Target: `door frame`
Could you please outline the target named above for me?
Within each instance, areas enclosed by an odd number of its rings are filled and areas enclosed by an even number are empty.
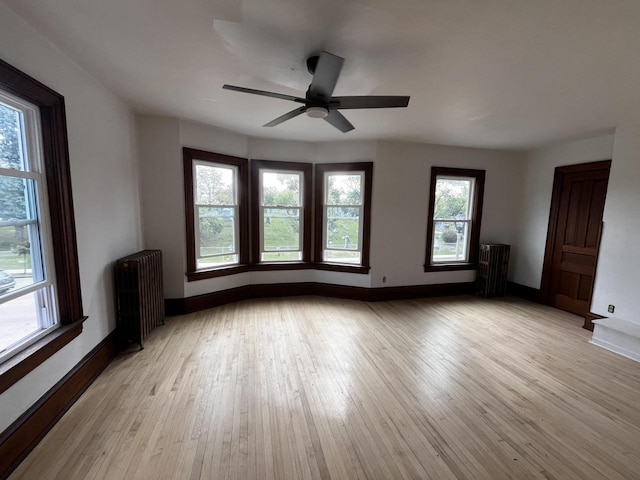
[[[552,274],[554,249],[556,240],[556,232],[559,219],[560,201],[563,193],[562,189],[565,176],[568,174],[583,173],[595,170],[610,169],[612,160],[607,160],[571,165],[556,167],[555,169],[551,202],[543,267],[540,291],[540,302],[547,305],[552,305]],[[599,254],[600,243],[599,241],[596,250],[596,261],[594,273],[594,282],[597,272],[597,261]],[[589,301],[590,307],[593,291],[593,284],[592,284]]]

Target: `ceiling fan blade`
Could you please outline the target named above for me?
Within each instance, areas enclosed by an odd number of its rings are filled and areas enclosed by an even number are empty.
[[[264,127],[273,127],[278,125],[303,113],[306,109],[306,105],[298,108],[283,115],[271,121],[264,125]]]
[[[409,102],[410,96],[342,96],[340,97],[333,97],[331,100],[330,108],[345,109],[356,109],[379,108],[398,108],[407,107]]]
[[[344,133],[352,130],[355,128],[341,113],[336,110],[333,110],[323,119]]]
[[[239,92],[252,94],[275,98],[292,101],[300,103],[305,103],[305,99],[293,96],[271,92],[236,86],[224,84],[222,88],[225,89]]]
[[[315,70],[312,83],[309,88],[310,94],[315,97],[319,96],[329,99],[332,94],[336,85],[344,60],[343,58],[327,52],[322,52],[319,57]]]

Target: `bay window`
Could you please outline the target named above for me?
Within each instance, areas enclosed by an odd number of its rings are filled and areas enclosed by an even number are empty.
[[[369,272],[370,216],[373,162],[329,164],[315,164],[311,163],[245,159],[183,147],[187,241],[187,279],[191,281],[250,271],[301,269],[314,269],[361,273]],[[315,202],[312,196],[315,178]]]

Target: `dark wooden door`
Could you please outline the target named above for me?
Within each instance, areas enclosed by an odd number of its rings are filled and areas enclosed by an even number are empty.
[[[546,286],[546,302],[558,308],[583,316],[589,312],[599,244],[601,227],[609,174],[610,161],[557,168],[552,203],[552,212],[545,264],[546,280],[543,276],[543,290]]]

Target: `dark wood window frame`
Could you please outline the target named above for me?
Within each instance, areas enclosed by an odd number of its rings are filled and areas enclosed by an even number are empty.
[[[325,270],[353,273],[368,273],[370,269],[370,239],[373,162],[355,162],[348,163],[315,164],[315,232],[314,252],[315,268]],[[325,187],[324,178],[326,174],[334,172],[364,172],[364,187],[362,233],[361,265],[352,265],[327,262],[322,260],[323,244],[324,206]]]
[[[372,175],[373,162],[316,164],[316,179],[325,171],[365,171],[365,195],[363,213],[363,232],[362,265],[351,265],[335,264],[312,260],[321,258],[318,252],[321,241],[315,238],[322,229],[322,212],[315,212],[315,224],[313,221],[314,211],[322,202],[313,203],[314,171],[314,163],[265,160],[253,160],[210,152],[187,147],[183,147],[183,155],[187,252],[187,270],[186,275],[189,282],[253,271],[293,270],[312,269],[364,274],[369,272]],[[237,166],[239,179],[238,190],[239,200],[240,264],[200,270],[196,270],[193,168],[193,160],[207,161]],[[303,260],[286,262],[264,262],[260,260],[259,173],[261,168],[283,171],[295,171],[304,173],[303,244]],[[312,243],[314,243],[314,257],[312,258]],[[319,189],[316,184],[316,196]]]
[[[248,160],[243,158],[209,152],[185,147],[183,151],[185,194],[185,205],[187,248],[187,277],[189,281],[198,280],[239,273],[249,270],[249,231],[248,208],[248,192],[249,188],[248,175]],[[238,168],[238,198],[239,264],[212,268],[205,270],[197,270],[195,234],[193,168],[193,164],[195,160],[233,166]]]
[[[261,160],[251,160],[251,227],[252,253],[251,258],[253,265],[251,270],[286,270],[298,268],[316,268],[311,265],[311,244],[312,238],[311,231],[312,221],[312,185],[313,163]],[[268,169],[282,171],[303,172],[303,205],[302,214],[303,230],[302,261],[282,262],[261,262],[260,227],[260,184],[259,173],[261,169]]]
[[[0,89],[5,91],[34,105],[39,108],[42,137],[42,148],[50,214],[59,319],[61,326],[32,345],[0,364],[0,393],[5,391],[70,342],[82,332],[82,323],[86,318],[83,314],[71,182],[64,97],[38,81],[0,59]]]
[[[477,268],[478,255],[483,203],[485,176],[485,170],[455,168],[445,167],[432,167],[431,172],[427,232],[426,252],[424,270],[426,272],[466,270],[473,270]],[[473,201],[474,207],[471,222],[471,231],[469,247],[469,261],[464,263],[432,263],[432,258],[434,223],[435,195],[437,176],[456,176],[475,179],[474,196]]]

